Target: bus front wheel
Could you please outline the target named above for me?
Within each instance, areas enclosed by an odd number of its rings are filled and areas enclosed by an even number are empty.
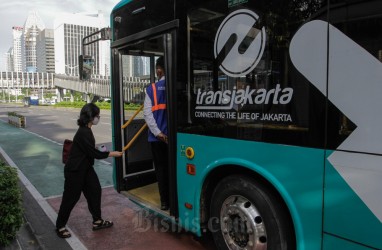
[[[292,228],[288,219],[285,206],[280,205],[279,199],[265,185],[256,182],[252,179],[245,176],[236,175],[227,177],[218,183],[212,195],[210,210],[210,227],[216,246],[220,249],[250,249],[254,250],[261,249],[274,249],[281,250],[294,248],[294,236],[290,233]]]

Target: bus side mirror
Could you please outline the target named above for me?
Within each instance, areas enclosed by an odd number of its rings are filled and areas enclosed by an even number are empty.
[[[84,55],[80,55],[79,58],[79,70],[80,80],[90,80],[93,66],[94,66],[94,59],[90,56]]]

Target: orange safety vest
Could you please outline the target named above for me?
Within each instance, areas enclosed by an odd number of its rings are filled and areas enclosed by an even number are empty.
[[[154,106],[153,104],[152,109],[153,113],[154,111],[166,109],[166,104],[158,104],[157,96],[157,92],[155,83],[152,83],[153,95],[153,100]]]

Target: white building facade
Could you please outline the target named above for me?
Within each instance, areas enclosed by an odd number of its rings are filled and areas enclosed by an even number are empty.
[[[11,71],[21,72],[23,71],[22,56],[22,43],[23,27],[19,27],[15,26],[13,28],[12,26],[13,44],[13,56],[12,61],[13,65],[12,68],[13,70]]]
[[[98,75],[109,75],[110,61],[109,51],[110,41],[101,41],[93,43],[85,47],[83,53],[82,42],[83,38],[105,27],[105,22],[104,15],[100,12],[93,13],[62,14],[54,20],[54,34],[55,64],[55,73],[77,76],[79,75],[79,55],[85,55],[92,56],[94,60],[93,74]]]
[[[37,66],[37,72],[55,73],[55,57],[54,52],[55,54],[54,47],[54,33],[53,29],[44,29],[36,38],[36,44]]]

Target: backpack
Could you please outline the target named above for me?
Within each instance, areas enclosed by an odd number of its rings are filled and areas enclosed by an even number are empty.
[[[62,157],[62,161],[65,165],[66,164],[69,157],[70,152],[73,142],[72,140],[66,139],[65,140],[63,146]]]

